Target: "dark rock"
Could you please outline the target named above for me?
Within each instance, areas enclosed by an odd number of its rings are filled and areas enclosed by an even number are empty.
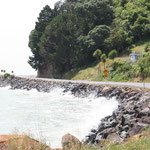
[[[100,133],[98,134],[97,135],[95,139],[95,142],[98,143],[103,139],[103,137]]]
[[[96,134],[94,133],[90,133],[87,137],[87,141],[90,141],[90,143],[94,143],[95,142]]]
[[[91,129],[91,132],[96,133],[98,131],[95,129]]]

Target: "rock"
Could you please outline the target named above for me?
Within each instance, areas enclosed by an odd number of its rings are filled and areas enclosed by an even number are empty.
[[[96,133],[98,131],[95,129],[91,129],[91,132]]]
[[[146,124],[150,124],[150,117],[146,116],[145,116],[141,118],[141,122],[145,123]]]
[[[120,135],[121,138],[124,139],[128,136],[128,133],[126,131],[122,131]]]
[[[112,93],[112,92],[114,88],[113,87],[109,87],[105,86],[101,92],[103,96],[109,97],[109,94]]]
[[[28,136],[24,135],[0,135],[0,148],[6,148],[3,150],[19,149],[17,148],[24,149],[40,149],[51,150],[47,145],[43,144],[38,141],[33,139]]]
[[[69,134],[67,134],[62,137],[62,141],[61,142],[63,150],[71,150],[73,148],[78,148],[76,149],[80,150],[82,146],[82,143],[74,136],[68,133]]]
[[[11,89],[24,89],[28,90],[35,89],[38,91],[44,92],[48,92],[56,87],[59,87],[65,89],[62,91],[66,92],[71,91],[71,92],[74,96],[81,97],[86,97],[92,93],[94,93],[95,97],[99,97],[104,96],[109,100],[113,97],[117,99],[119,104],[117,109],[113,112],[113,114],[102,119],[96,130],[95,129],[91,130],[91,133],[87,136],[86,141],[88,143],[93,143],[102,141],[108,138],[109,136],[114,134],[112,133],[116,133],[116,138],[121,139],[119,138],[123,139],[128,135],[130,136],[138,133],[149,124],[150,124],[150,97],[149,92],[143,92],[141,89],[125,87],[113,86],[98,85],[82,83],[77,83],[60,81],[37,79],[29,79],[17,77],[11,80],[10,79],[6,80],[3,80],[0,76],[0,86],[11,85]],[[72,138],[68,134],[68,140]],[[122,136],[122,138],[121,137],[117,136]]]
[[[113,133],[109,135],[108,134],[107,140],[111,142],[112,143],[122,142],[123,140],[117,133]]]
[[[146,108],[139,113],[142,113],[144,115],[149,115],[150,113],[150,108],[148,107]]]
[[[132,136],[137,134],[141,132],[140,131],[145,127],[135,124],[134,124],[132,128],[130,128],[128,132],[129,136]]]
[[[90,143],[94,143],[95,142],[96,134],[97,133],[90,133],[87,137],[87,141],[90,141]]]
[[[97,134],[97,135],[95,139],[95,142],[98,143],[103,139],[103,137],[101,133]]]

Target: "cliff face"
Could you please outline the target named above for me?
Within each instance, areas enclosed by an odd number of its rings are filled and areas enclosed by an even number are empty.
[[[38,68],[37,77],[46,78],[54,78],[54,72],[55,74],[54,69],[52,65],[45,65],[44,67],[40,67]]]
[[[0,77],[0,85],[4,86],[6,85],[10,85],[12,90],[13,89],[21,89],[28,90],[35,89],[41,92],[50,92],[53,88],[58,87],[63,88],[65,92],[70,91],[74,96],[81,97],[86,97],[90,95],[92,93],[94,93],[95,97],[106,97],[109,101],[113,97],[115,97],[117,101],[118,99],[119,104],[118,108],[114,111],[112,115],[106,117],[101,120],[100,123],[96,129],[92,129],[89,135],[87,135],[85,139],[85,143],[93,143],[91,144],[100,143],[104,140],[121,141],[125,140],[127,138],[140,132],[141,130],[150,125],[150,92],[148,92],[144,91],[139,88],[135,88],[114,86],[99,85],[80,83],[70,82],[51,80],[37,79],[17,78],[4,80]],[[98,115],[94,117],[98,117]]]

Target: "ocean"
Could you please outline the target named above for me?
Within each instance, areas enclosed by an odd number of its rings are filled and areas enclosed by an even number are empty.
[[[61,147],[61,139],[64,134],[69,133],[75,136],[80,140],[84,139],[86,135],[88,135],[91,129],[97,128],[99,123],[102,118],[108,115],[111,115],[113,111],[117,108],[118,104],[117,100],[114,98],[108,100],[104,97],[96,98],[93,93],[88,97],[84,98],[80,98],[74,97],[70,92],[62,93],[63,89],[59,88],[55,88],[49,93],[38,92],[35,90],[28,91],[22,90],[10,90],[10,87],[6,87],[4,88],[0,88],[0,134],[26,134],[38,140],[45,142],[53,148],[57,148]]]

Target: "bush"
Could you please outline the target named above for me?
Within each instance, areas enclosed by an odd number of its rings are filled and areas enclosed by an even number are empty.
[[[117,57],[117,51],[115,49],[113,50],[108,54],[108,58],[111,59],[115,59],[113,58]]]
[[[11,76],[9,73],[5,73],[4,75],[4,79],[5,79]]]
[[[137,67],[139,67],[139,75],[141,75],[143,79],[147,77],[150,77],[150,53],[146,53],[143,57],[144,58],[139,59],[137,63]]]
[[[144,52],[149,52],[150,50],[150,43],[149,43],[147,44],[146,45],[144,50],[146,51]]]
[[[117,70],[117,68],[121,66],[122,64],[123,66],[123,62],[121,61],[114,61],[111,65],[113,71]]]

